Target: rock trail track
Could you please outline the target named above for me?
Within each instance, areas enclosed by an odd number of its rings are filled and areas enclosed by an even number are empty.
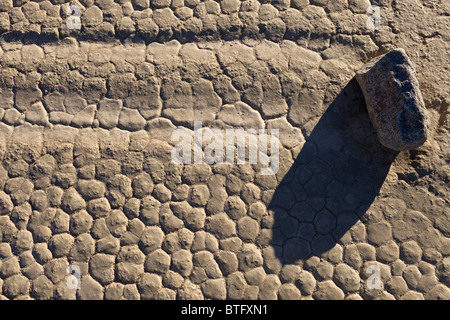
[[[217,1],[181,0],[118,0],[44,1],[0,0],[0,299],[450,299],[450,143],[448,111],[450,103],[450,3],[446,0],[400,1],[336,0]],[[363,95],[353,76],[369,59],[398,47],[403,47],[414,65],[432,125],[432,135],[422,147],[398,153],[382,147],[369,120]],[[175,164],[171,159],[173,130],[184,128],[194,134],[194,121],[202,121],[203,127],[225,129],[276,129],[280,130],[279,171],[273,175],[261,175],[261,164]],[[368,5],[378,5],[381,10],[381,28],[374,30],[367,29]],[[69,4],[80,8],[81,30],[67,28]],[[67,287],[69,265],[78,267],[81,274],[80,289]],[[369,287],[374,268],[380,271],[381,286],[377,289]]]

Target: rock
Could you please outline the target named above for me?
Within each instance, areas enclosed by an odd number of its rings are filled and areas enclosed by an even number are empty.
[[[376,130],[381,144],[388,148],[398,151],[413,149],[423,145],[429,135],[430,124],[413,65],[403,49],[394,49],[386,54],[372,60],[356,73],[356,78],[364,94],[368,110],[372,123]]]

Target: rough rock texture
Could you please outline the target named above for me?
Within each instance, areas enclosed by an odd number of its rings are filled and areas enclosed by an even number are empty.
[[[450,146],[448,113],[450,82],[448,68],[450,7],[443,1],[381,1],[381,29],[366,29],[368,1],[165,1],[125,0],[79,1],[82,29],[67,29],[67,1],[0,1],[0,251],[0,299],[450,299],[449,154]],[[413,63],[430,119],[430,135],[422,147],[397,153],[382,146],[371,123],[360,87],[352,77],[371,59],[399,47],[404,48]],[[194,129],[194,120],[202,120],[205,128],[280,129],[279,170],[273,175],[261,175],[261,164],[177,164],[171,161],[171,133],[178,128]],[[82,282],[79,289],[67,285],[69,265]],[[380,288],[371,288],[373,272],[379,270]]]
[[[363,92],[370,117],[379,137],[381,144],[396,151],[401,151],[416,148],[424,144],[429,134],[430,124],[414,69],[410,60],[403,49],[396,49],[372,60],[356,73],[356,78]]]

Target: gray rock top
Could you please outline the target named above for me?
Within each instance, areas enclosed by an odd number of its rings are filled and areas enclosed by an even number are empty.
[[[385,146],[394,150],[399,151],[416,148],[424,144],[429,134],[430,123],[416,76],[413,65],[403,49],[396,49],[372,60],[356,73],[356,78],[363,91],[368,111],[381,143]]]

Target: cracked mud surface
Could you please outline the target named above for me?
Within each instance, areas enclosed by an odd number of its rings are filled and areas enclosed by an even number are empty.
[[[71,1],[81,8],[82,30],[68,30],[65,26],[67,1],[1,1],[0,6],[0,160],[0,299],[450,299],[449,123],[448,119],[450,7],[445,1],[375,1],[381,8],[381,30],[368,31],[366,27],[368,1],[235,1]],[[432,136],[423,147],[398,154],[381,146],[368,117],[362,93],[353,76],[371,58],[396,47],[403,47],[413,62],[433,127]],[[202,121],[204,128],[280,129],[279,171],[274,175],[260,175],[260,164],[176,164],[171,161],[171,133],[179,127],[194,131],[194,121]],[[81,268],[81,289],[67,287],[69,265]],[[371,265],[380,269],[381,287],[373,290],[367,286]]]

